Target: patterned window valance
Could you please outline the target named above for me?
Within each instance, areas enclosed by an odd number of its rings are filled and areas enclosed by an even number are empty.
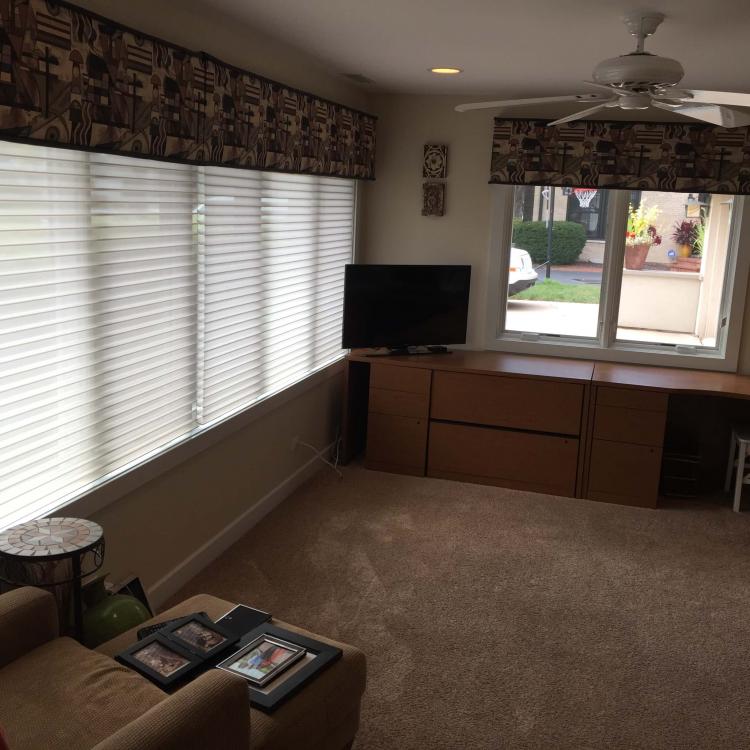
[[[730,129],[699,123],[651,123],[579,121],[546,128],[546,120],[495,118],[490,183],[610,188],[734,194],[750,194],[750,128],[744,127]]]
[[[50,0],[13,0],[0,4],[0,138],[194,163],[368,179],[374,179],[375,117],[227,65],[204,53],[191,51],[139,33],[67,3]]]

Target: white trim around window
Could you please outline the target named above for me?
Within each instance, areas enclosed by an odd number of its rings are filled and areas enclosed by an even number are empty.
[[[750,252],[740,252],[740,248],[750,248],[750,199],[735,195],[735,209],[731,227],[721,315],[727,322],[715,349],[697,347],[694,352],[678,345],[635,343],[615,340],[625,244],[624,230],[628,207],[628,191],[613,190],[608,203],[607,244],[609,250],[603,267],[598,332],[595,338],[538,334],[527,335],[505,330],[505,315],[507,304],[507,283],[501,283],[508,275],[513,219],[514,186],[491,185],[491,215],[488,254],[488,276],[485,348],[498,351],[589,359],[734,372],[738,363],[750,263]]]

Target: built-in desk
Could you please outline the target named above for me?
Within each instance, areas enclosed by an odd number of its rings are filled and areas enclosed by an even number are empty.
[[[483,483],[552,494],[649,507],[657,506],[663,447],[671,394],[691,394],[750,399],[750,378],[731,374],[556,358],[485,351],[457,351],[446,355],[386,356],[356,350],[347,359],[342,459],[346,462],[363,451],[367,468]]]
[[[709,371],[622,364],[607,362],[595,362],[592,381],[594,384],[663,391],[669,393],[685,393],[718,395],[736,398],[750,398],[750,376]]]

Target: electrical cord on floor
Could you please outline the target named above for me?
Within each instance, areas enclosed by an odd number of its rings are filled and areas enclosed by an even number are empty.
[[[329,467],[337,474],[340,479],[344,479],[342,472],[338,469],[339,457],[339,449],[340,439],[337,438],[335,445],[335,455],[334,462],[329,461],[324,455],[324,451],[319,450],[313,445],[301,440],[298,441],[298,444],[307,448],[314,452],[317,458],[327,465]]]

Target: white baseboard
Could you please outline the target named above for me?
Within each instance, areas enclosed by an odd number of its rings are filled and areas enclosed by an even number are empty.
[[[262,518],[275,508],[298,487],[317,472],[320,466],[317,455],[313,457],[210,539],[179,564],[156,582],[148,590],[149,601],[157,611],[164,602],[211,562],[254,527]],[[335,443],[331,443],[320,452],[325,455],[332,449]]]

